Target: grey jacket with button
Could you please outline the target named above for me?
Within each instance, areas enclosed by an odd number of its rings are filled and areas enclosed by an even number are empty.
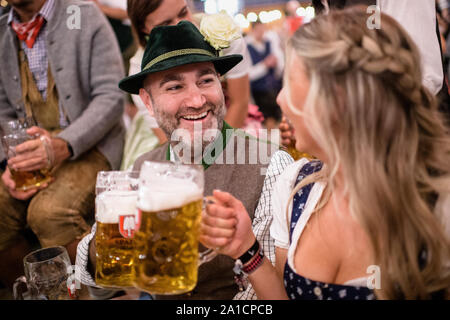
[[[69,124],[58,136],[71,144],[74,154],[71,160],[75,159],[88,150],[95,147],[107,158],[113,169],[120,166],[124,142],[124,130],[121,119],[124,109],[124,95],[118,87],[118,83],[124,75],[122,59],[115,36],[107,20],[95,4],[86,1],[70,0],[57,0],[52,18],[48,21],[46,45],[48,58],[59,96],[60,109],[66,114]],[[15,33],[7,24],[7,15],[0,17],[0,120],[14,119],[25,115],[25,108],[23,103],[18,58],[18,42]],[[5,158],[3,148],[0,146],[0,160]],[[76,24],[77,12],[79,12],[79,29]]]

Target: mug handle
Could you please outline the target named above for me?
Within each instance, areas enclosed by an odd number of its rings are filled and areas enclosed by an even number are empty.
[[[212,249],[207,249],[207,250],[199,254],[198,266],[199,266],[214,259],[218,254],[218,253],[216,250]]]
[[[208,249],[203,252],[199,253],[198,266],[202,266],[201,265],[214,259],[218,254],[218,252],[214,249]],[[208,196],[203,198],[203,208],[201,209],[205,210],[207,204],[210,204],[215,202],[214,198],[212,196]]]
[[[24,300],[23,294],[28,291],[28,286],[27,280],[25,276],[20,276],[20,277],[16,279],[13,285],[13,296],[14,300]],[[24,287],[26,287],[27,289],[25,292]]]

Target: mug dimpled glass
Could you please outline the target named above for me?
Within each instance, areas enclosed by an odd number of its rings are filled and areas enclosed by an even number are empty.
[[[27,135],[26,130],[36,125],[34,119],[29,117],[30,118],[21,118],[16,120],[4,121],[0,122],[1,132],[1,141],[7,160],[16,156],[16,152],[15,150],[18,145],[30,140],[36,139],[38,137]],[[16,190],[26,191],[30,189],[38,187],[45,183],[49,182],[51,179],[50,169],[44,168],[39,170],[27,171],[17,171],[9,168],[12,178],[15,182],[16,186]]]
[[[136,207],[138,180],[139,172],[111,171],[103,171],[98,173],[96,185],[96,217],[97,225],[95,242],[96,244],[96,267],[95,280],[97,284],[103,287],[133,287],[132,272],[134,243],[133,238],[136,225]]]
[[[25,276],[19,277],[14,284],[13,292],[15,300],[22,300],[26,297],[31,300],[67,300],[71,299],[69,294],[67,281],[69,276],[69,272],[72,265],[66,249],[61,246],[39,249],[23,257],[24,264]],[[25,293],[22,289],[25,286],[27,289]]]
[[[138,210],[140,225],[134,237],[136,247],[135,254],[135,263],[133,267],[135,287],[153,294],[161,294],[165,295],[186,293],[193,290],[197,283],[199,265],[210,260],[217,255],[214,251],[208,250],[200,255],[198,251],[199,244],[198,240],[201,215],[203,204],[204,176],[203,167],[196,165],[186,165],[167,162],[153,162],[147,161],[142,164],[139,181],[138,202]]]

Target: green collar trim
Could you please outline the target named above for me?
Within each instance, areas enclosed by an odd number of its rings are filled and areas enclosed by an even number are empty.
[[[202,165],[204,169],[205,170],[209,168],[211,164],[213,164],[215,161],[223,151],[230,140],[231,137],[236,130],[224,121],[223,120],[223,124],[221,132],[222,137],[222,141],[218,141],[218,139],[216,139],[210,148],[211,152],[211,160],[213,161],[208,161],[208,163],[206,163],[204,157],[202,160]],[[170,161],[170,143],[169,143],[166,154],[166,160]],[[215,151],[218,150],[218,152]]]

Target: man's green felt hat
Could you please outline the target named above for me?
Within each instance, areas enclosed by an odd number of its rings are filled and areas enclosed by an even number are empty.
[[[139,94],[139,89],[143,87],[143,82],[147,75],[153,73],[166,70],[183,65],[201,62],[212,62],[217,72],[222,76],[240,62],[244,58],[239,54],[223,56],[220,57],[218,51],[209,44],[197,28],[191,23],[187,21],[181,21],[175,26],[159,26],[154,28],[151,32],[144,54],[141,66],[141,72],[123,79],[119,83],[120,89],[133,94]]]

